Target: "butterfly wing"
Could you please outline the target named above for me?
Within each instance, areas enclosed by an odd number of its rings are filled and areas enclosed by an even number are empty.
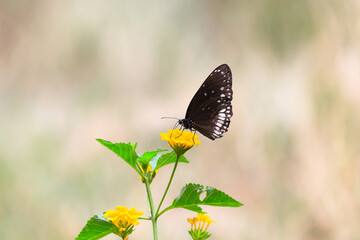
[[[196,93],[190,103],[186,113],[185,119],[191,119],[194,123],[193,128],[212,140],[222,137],[222,134],[227,131],[230,123],[230,119],[233,115],[231,102],[233,97],[232,84],[232,74],[228,65],[224,64],[215,69],[204,82]]]

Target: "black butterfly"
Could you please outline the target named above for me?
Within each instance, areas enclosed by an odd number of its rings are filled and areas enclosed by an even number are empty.
[[[198,131],[207,137],[213,140],[222,136],[228,129],[230,123],[230,119],[233,115],[231,102],[233,97],[232,84],[232,74],[228,64],[223,64],[215,69],[207,78],[193,97],[189,105],[184,119],[179,120],[178,123],[186,129]]]

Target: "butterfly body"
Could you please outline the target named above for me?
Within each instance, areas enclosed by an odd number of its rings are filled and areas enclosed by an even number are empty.
[[[208,77],[201,86],[194,96],[189,105],[184,119],[179,120],[178,123],[186,129],[194,130],[198,131],[207,137],[213,140],[222,137],[223,133],[227,132],[230,123],[230,119],[233,115],[231,102],[233,97],[232,84],[232,74],[228,65],[224,64],[215,69]]]

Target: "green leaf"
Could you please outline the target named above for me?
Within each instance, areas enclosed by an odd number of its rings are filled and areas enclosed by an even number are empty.
[[[173,150],[172,152],[161,155],[158,159],[156,159],[150,163],[152,166],[153,168],[153,164],[155,166],[154,170],[158,169],[168,164],[170,164],[176,162],[176,159],[177,155]],[[179,159],[179,162],[188,163],[190,162],[182,155],[181,155]]]
[[[195,206],[183,207],[185,209],[199,213],[205,213],[207,212],[203,212],[201,207],[194,205]]]
[[[89,220],[88,221],[86,225],[82,230],[76,239],[77,240],[92,240],[99,239],[107,235],[116,231],[118,231],[117,227],[112,223],[108,221],[101,215],[95,215]]]
[[[159,149],[155,151],[149,151],[142,154],[138,154],[139,160],[140,163],[143,164],[147,164],[156,157],[158,158],[161,156],[157,154],[160,152],[163,152],[168,150],[166,149]]]
[[[135,149],[137,144],[133,145],[129,143],[128,144],[122,143],[112,143],[112,142],[101,139],[95,139],[99,142],[106,147],[112,151],[125,161],[132,167],[137,171],[136,162],[138,156],[136,153]]]
[[[234,199],[225,193],[215,188],[209,186],[205,187],[203,185],[190,183],[190,184],[185,185],[181,191],[180,195],[174,200],[172,205],[162,211],[159,215],[163,214],[164,212],[174,208],[183,208],[199,213],[203,213],[202,208],[197,205],[219,206],[224,207],[239,207],[243,205],[243,204]],[[203,200],[200,199],[200,195],[205,192],[207,194]]]

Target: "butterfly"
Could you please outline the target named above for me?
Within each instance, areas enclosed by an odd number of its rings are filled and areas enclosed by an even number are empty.
[[[233,115],[231,102],[233,98],[232,83],[232,75],[231,70],[227,64],[223,64],[218,67],[210,74],[197,91],[191,101],[187,109],[186,114],[184,119],[180,119],[178,122],[184,129],[188,129],[192,131],[198,131],[202,134],[210,139],[214,140],[223,136],[224,133],[227,132],[230,124],[230,119]]]

